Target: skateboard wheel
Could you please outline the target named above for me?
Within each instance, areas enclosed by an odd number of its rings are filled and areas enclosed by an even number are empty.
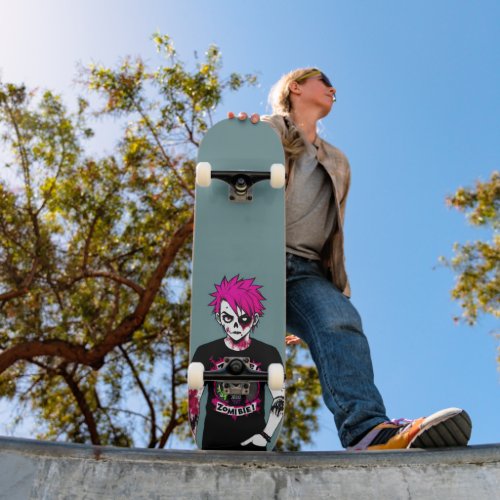
[[[204,385],[204,367],[203,363],[198,362],[194,362],[189,364],[188,368],[187,379],[189,389],[199,390],[203,389]]]
[[[271,363],[268,368],[268,386],[271,391],[277,391],[282,389],[284,384],[284,369],[282,364],[278,363]]]
[[[286,178],[285,175],[285,168],[283,164],[272,164],[270,170],[270,183],[272,188],[279,189],[284,187]]]
[[[208,162],[199,162],[196,166],[196,184],[203,187],[208,187],[211,183],[211,164]]]

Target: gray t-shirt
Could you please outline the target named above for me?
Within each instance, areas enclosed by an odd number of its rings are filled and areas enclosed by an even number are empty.
[[[286,251],[299,256],[314,260],[320,260],[321,251],[332,231],[335,219],[335,207],[332,182],[328,174],[317,160],[316,155],[316,148],[311,144],[307,143],[305,152],[297,161],[294,166],[293,182],[287,186],[286,213]]]

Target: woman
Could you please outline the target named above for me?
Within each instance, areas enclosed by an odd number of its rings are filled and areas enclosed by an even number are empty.
[[[343,229],[345,209],[350,182],[350,166],[345,155],[317,135],[317,122],[328,115],[336,101],[336,90],[326,75],[317,68],[301,68],[284,75],[274,86],[269,97],[274,115],[261,117],[280,134],[285,151],[287,176],[286,198],[287,330],[294,335],[287,336],[287,343],[306,342],[317,366],[326,406],[333,412],[341,443],[346,449],[367,450],[466,445],[470,436],[472,422],[464,410],[453,408],[440,411],[426,418],[389,421],[382,398],[374,383],[372,364],[368,343],[362,328],[361,318],[349,299],[350,289],[344,265]],[[261,119],[255,114],[249,118],[255,124]],[[239,120],[247,119],[246,113],[240,113]],[[234,113],[229,113],[228,118],[234,118]]]

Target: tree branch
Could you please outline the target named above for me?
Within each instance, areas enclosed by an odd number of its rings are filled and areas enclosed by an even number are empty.
[[[85,272],[88,262],[88,257],[90,246],[91,240],[98,220],[101,214],[101,207],[98,207],[95,214],[90,226],[89,232],[85,241],[84,252],[83,259],[82,268]]]
[[[28,292],[36,274],[37,269],[38,265],[38,258],[34,258],[33,262],[32,267],[29,273],[25,278],[19,289],[13,290],[0,294],[0,302],[5,302],[14,298],[24,295]]]
[[[64,366],[60,366],[57,373],[62,376],[72,393],[84,418],[91,437],[91,441],[93,445],[99,445],[101,444],[96,422],[93,414],[85,398],[85,396],[78,386],[76,382],[66,370]]]
[[[118,346],[123,355],[142,394],[149,408],[150,413],[151,417],[150,422],[150,440],[148,446],[150,448],[154,448],[157,442],[156,433],[156,414],[154,406],[140,377],[140,376],[127,352],[123,346]]]
[[[193,215],[189,220],[176,232],[162,250],[159,263],[149,280],[148,284],[133,313],[123,319],[121,323],[107,334],[101,342],[91,349],[65,341],[55,340],[43,340],[29,341],[18,344],[0,353],[0,374],[2,373],[19,360],[29,360],[38,356],[60,356],[68,362],[75,362],[89,366],[94,369],[98,369],[102,367],[106,355],[116,347],[128,341],[136,330],[142,325],[155,299],[167,270],[173,262],[178,252],[193,232]]]
[[[105,207],[109,198],[112,196],[113,192],[111,190],[105,197],[96,209],[95,214],[90,226],[89,232],[85,241],[82,269],[84,271],[86,270],[88,262],[89,251],[91,242],[97,223],[103,212],[103,207]]]
[[[4,234],[5,238],[18,247],[25,253],[28,255],[34,255],[25,246],[18,241],[12,236],[10,234],[4,222],[4,218],[0,218],[0,224],[1,232]]]
[[[164,448],[170,436],[174,430],[179,424],[177,417],[178,408],[176,396],[176,383],[175,354],[175,345],[172,343],[170,352],[171,364],[171,373],[170,377],[171,381],[171,403],[172,407],[171,414],[168,424],[165,429],[161,436],[159,444],[159,448]]]
[[[144,113],[143,109],[133,96],[129,92],[129,97],[131,98],[139,113],[145,123],[147,128],[151,133],[156,144],[160,151],[161,155],[164,159],[166,164],[174,173],[179,183],[183,188],[190,196],[194,198],[194,194],[192,190],[188,187],[170,160],[169,156],[166,152],[163,146],[155,129],[152,125],[150,121],[148,116]]]
[[[126,278],[114,273],[106,271],[87,270],[77,278],[82,279],[92,277],[98,277],[107,278],[117,283],[122,284],[130,288],[136,292],[141,298],[145,292],[144,288],[139,285],[130,279]],[[79,280],[75,279],[74,282]]]
[[[35,214],[37,216],[42,212],[49,200],[53,192],[56,185],[57,180],[61,172],[62,168],[65,158],[66,154],[66,150],[64,146],[63,146],[61,154],[61,159],[59,165],[58,165],[56,174],[47,193],[44,197],[44,200],[40,206],[37,210]]]

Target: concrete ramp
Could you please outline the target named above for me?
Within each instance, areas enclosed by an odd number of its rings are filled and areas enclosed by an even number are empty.
[[[327,499],[418,499],[489,500],[500,499],[500,445],[473,446],[466,448],[430,451],[412,450],[355,453],[339,452],[259,453],[126,449],[45,442],[14,438],[0,438],[0,498],[9,500],[26,499],[190,499],[290,499],[297,498],[309,500]]]

